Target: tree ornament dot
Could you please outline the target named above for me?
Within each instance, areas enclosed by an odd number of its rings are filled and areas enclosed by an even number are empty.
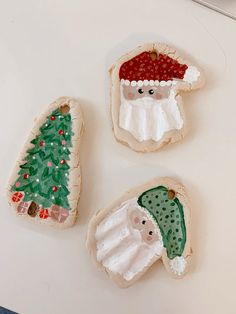
[[[29,178],[29,174],[25,173],[27,174],[24,174],[23,178],[24,176],[24,179],[28,179]]]
[[[51,116],[51,120],[54,121],[56,120],[56,117],[55,116]]]
[[[45,142],[43,141],[44,140],[40,141],[39,145],[41,146],[39,147],[44,147],[45,146]]]
[[[64,160],[66,159],[62,159],[60,162],[62,165],[65,164],[66,161]]]
[[[66,145],[66,141],[64,140],[60,143],[62,143],[62,145]]]
[[[64,131],[62,129],[57,132],[61,135],[64,135]]]
[[[58,188],[57,186],[53,186],[52,188],[53,192],[55,192],[59,189]]]

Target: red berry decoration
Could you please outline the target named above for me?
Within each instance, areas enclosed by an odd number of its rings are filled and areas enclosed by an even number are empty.
[[[56,117],[55,116],[51,116],[51,120],[54,121],[56,120]]]
[[[62,164],[65,164],[66,161],[63,159],[59,162]]]
[[[61,131],[60,129],[58,133],[61,135],[65,134],[64,133],[64,132],[61,128]]]
[[[27,174],[24,174],[23,178],[24,176],[24,179],[28,179],[29,178],[29,174],[25,173]]]
[[[55,192],[59,189],[58,188],[57,186],[53,186],[52,188],[53,192]]]
[[[42,142],[41,140],[39,144],[41,148],[42,147],[45,146],[45,142],[42,140]]]
[[[21,192],[15,192],[12,197],[12,201],[14,202],[18,202],[22,199],[23,195]]]
[[[46,219],[50,216],[49,215],[48,209],[42,209],[41,211],[40,209],[39,217],[42,219]]]

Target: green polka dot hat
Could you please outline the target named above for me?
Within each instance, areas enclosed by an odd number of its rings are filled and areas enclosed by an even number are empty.
[[[181,256],[184,250],[185,245],[186,241],[186,230],[184,217],[183,206],[180,202],[173,190],[169,190],[163,186],[159,186],[146,191],[138,198],[138,204],[142,207],[148,210],[156,222],[160,230],[163,240],[164,247],[166,248],[168,258],[172,259],[177,256]]]

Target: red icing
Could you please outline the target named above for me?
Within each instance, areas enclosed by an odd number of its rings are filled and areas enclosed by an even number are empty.
[[[58,134],[59,133],[61,135],[65,134],[64,133],[64,131],[63,130],[59,130]]]
[[[57,186],[53,186],[52,188],[53,192],[56,192],[58,190]]]
[[[121,65],[119,73],[119,79],[126,79],[130,81],[147,80],[155,80],[162,81],[173,80],[174,78],[179,79],[183,79],[185,72],[188,67],[186,64],[181,64],[176,60],[164,54],[159,54],[156,59],[153,60],[151,57],[151,52],[146,51],[138,55],[126,62]]]
[[[40,141],[39,145],[40,143],[40,147],[42,147],[46,144],[45,143],[44,141]]]
[[[24,174],[24,179],[28,179],[29,178],[29,174]]]
[[[39,218],[46,219],[50,216],[49,215],[48,209],[42,209],[40,212],[39,216],[41,217]]]
[[[62,164],[65,164],[66,160],[65,162],[65,159],[63,159],[59,162]]]
[[[56,120],[56,117],[55,116],[51,116],[51,120],[54,121]]]
[[[21,192],[15,192],[12,197],[12,201],[14,202],[18,202],[22,199],[23,195]]]

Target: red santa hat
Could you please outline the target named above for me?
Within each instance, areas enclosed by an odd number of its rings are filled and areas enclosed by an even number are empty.
[[[154,51],[145,51],[131,59],[121,65],[119,72],[119,77],[121,81],[121,84],[135,86],[148,86],[146,85],[155,86],[168,86],[176,84],[178,80],[183,80],[191,83],[192,78],[191,75],[189,76],[188,70],[194,67],[179,63],[176,59],[174,59],[167,55],[162,53],[158,54]],[[199,76],[200,74],[198,70]]]

